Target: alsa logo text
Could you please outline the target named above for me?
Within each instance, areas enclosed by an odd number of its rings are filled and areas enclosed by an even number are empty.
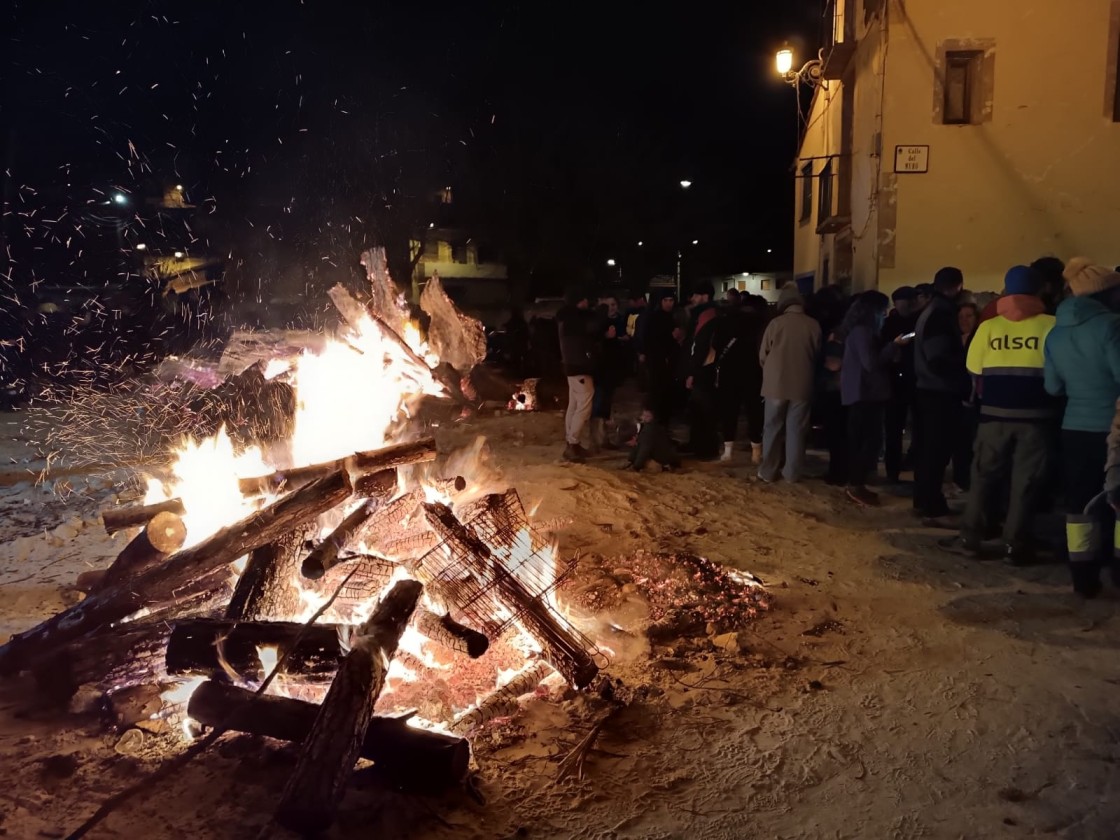
[[[1025,337],[995,336],[989,340],[989,345],[992,350],[1040,350],[1040,338],[1036,336]]]

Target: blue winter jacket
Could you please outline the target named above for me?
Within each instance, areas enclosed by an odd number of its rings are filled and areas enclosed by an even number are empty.
[[[1075,431],[1108,432],[1120,397],[1120,314],[1115,313],[1098,300],[1090,297],[1073,297],[1064,301],[1057,309],[1056,324],[1049,334],[1045,344],[1045,388],[1051,395],[1068,397],[1062,428]]]

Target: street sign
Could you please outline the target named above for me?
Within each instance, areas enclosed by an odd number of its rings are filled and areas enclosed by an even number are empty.
[[[929,145],[896,145],[895,150],[895,161],[894,172],[899,173],[928,173]]]

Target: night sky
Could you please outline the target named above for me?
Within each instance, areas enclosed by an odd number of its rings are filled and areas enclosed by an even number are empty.
[[[191,245],[227,255],[230,286],[264,288],[283,271],[325,281],[353,269],[358,249],[379,240],[400,244],[427,219],[465,224],[503,251],[513,271],[536,293],[550,293],[575,280],[606,279],[605,259],[615,257],[630,285],[673,270],[675,249],[684,245],[687,276],[788,266],[791,243],[791,164],[796,144],[795,92],[773,76],[773,52],[782,41],[801,37],[814,44],[819,34],[821,1],[675,4],[666,12],[645,4],[434,4],[277,0],[267,3],[16,1],[0,22],[5,34],[3,128],[8,266],[11,284],[85,282],[105,268],[96,261],[99,207],[115,187],[138,196],[155,180],[184,184],[191,202],[199,206]],[[430,204],[431,191],[446,184],[454,188],[453,216],[436,220]]]

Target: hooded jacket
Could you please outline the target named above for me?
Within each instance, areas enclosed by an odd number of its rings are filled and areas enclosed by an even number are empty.
[[[1045,388],[1051,395],[1068,397],[1062,425],[1063,429],[1074,431],[1107,432],[1110,428],[1117,400],[1120,396],[1120,314],[1115,313],[1094,297],[1081,296],[1067,299],[1058,307],[1055,327],[1050,331],[1045,344]]]
[[[1001,296],[997,304],[995,317],[981,322],[970,344],[967,356],[967,369],[971,374],[980,378],[981,407],[980,414],[982,420],[1038,422],[1053,417],[1057,407],[1044,388],[1044,346],[1055,321],[1054,317],[1045,313],[1045,304],[1036,295],[1016,295]]]
[[[914,353],[915,384],[917,389],[947,393],[964,397],[969,393],[969,382],[965,371],[966,359],[956,308],[953,302],[943,295],[936,294],[918,318],[915,330]]]
[[[846,406],[861,402],[886,403],[891,395],[889,372],[891,362],[896,359],[901,348],[892,341],[882,344],[872,327],[865,324],[859,324],[852,328],[844,340],[844,347],[840,373],[840,388],[842,404]]]
[[[781,292],[777,306],[777,315],[768,325],[763,334],[759,351],[759,360],[763,371],[762,397],[775,400],[810,401],[814,390],[814,376],[821,344],[821,329],[817,321],[804,313],[804,300],[793,284],[788,284]]]

